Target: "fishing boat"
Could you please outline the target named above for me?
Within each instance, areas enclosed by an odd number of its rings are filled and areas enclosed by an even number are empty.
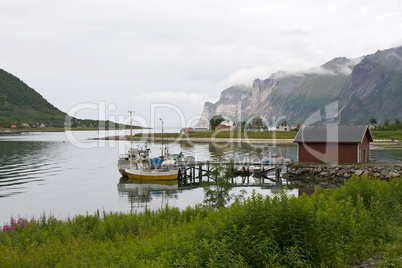
[[[150,149],[148,148],[146,143],[144,147],[131,148],[128,152],[127,154],[120,155],[117,166],[120,173],[123,177],[127,177],[125,170],[126,169],[131,167],[131,162],[135,161],[140,162],[138,161],[143,161],[149,159]]]
[[[129,178],[129,182],[146,183],[154,183],[171,184],[169,185],[177,184],[178,174],[178,169],[170,166],[165,166],[161,165],[157,167],[151,164],[151,166],[147,161],[142,163],[132,163],[132,167],[125,169],[125,172]]]
[[[149,183],[177,183],[178,173],[178,168],[174,159],[170,155],[167,148],[162,146],[161,157],[150,158],[150,150],[145,144],[145,148],[141,148],[133,149],[132,142],[132,123],[131,119],[132,113],[130,110],[130,128],[131,144],[129,153],[127,155],[121,156],[118,162],[118,167],[121,174],[129,178],[130,182]],[[163,134],[163,126],[162,128],[162,136]]]
[[[132,111],[129,111],[130,115],[130,149],[127,154],[123,154],[119,157],[117,165],[120,173],[123,177],[127,177],[125,170],[126,169],[131,167],[130,163],[134,161],[143,161],[148,159],[149,157],[150,150],[145,143],[145,147],[143,147],[138,146],[137,148],[133,148],[132,117]]]

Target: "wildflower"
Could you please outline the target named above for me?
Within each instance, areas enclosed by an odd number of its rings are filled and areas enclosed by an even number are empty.
[[[9,225],[4,225],[3,228],[2,232],[3,231],[4,232],[8,232],[12,230],[12,227]]]
[[[17,227],[17,223],[13,217],[11,217],[11,223],[10,221],[12,230],[16,230]]]

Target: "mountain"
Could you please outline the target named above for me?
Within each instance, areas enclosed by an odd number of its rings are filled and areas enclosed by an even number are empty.
[[[387,119],[392,120],[402,117],[401,103],[402,99],[402,46],[387,50],[379,51],[374,54],[361,57],[357,59],[348,59],[344,57],[336,58],[319,67],[298,73],[276,72],[265,80],[255,79],[251,87],[241,86],[233,86],[221,92],[220,99],[215,103],[205,102],[202,114],[202,119],[198,122],[198,126],[206,126],[210,118],[215,115],[223,115],[235,121],[246,121],[257,115],[262,117],[271,125],[276,125],[280,121],[286,120],[292,125],[305,122],[313,123],[334,122],[339,122],[343,124],[368,124],[370,117],[375,117],[379,123]]]
[[[342,103],[341,110],[341,122],[352,123],[367,123],[372,116],[383,122],[387,119],[393,120],[402,118],[402,46],[395,48],[376,52],[375,54],[367,56],[354,68],[347,82],[342,89],[340,93],[342,97],[340,99]]]
[[[58,127],[63,127],[66,114],[51,104],[37,92],[31,88],[18,78],[11,74],[1,69],[0,70],[0,127],[10,127],[11,124],[15,124],[19,125],[23,123],[32,124],[41,123]]]
[[[70,119],[71,127],[76,128],[84,128],[88,127],[95,128],[99,127],[108,129],[109,128],[122,128],[129,127],[123,124],[119,124],[109,121],[102,121],[86,119],[78,119],[74,117],[70,117],[65,113],[61,111],[50,103],[37,92],[15,76],[1,69],[0,70],[0,127],[10,128],[11,125],[16,125],[19,127],[51,127],[62,128],[66,119]],[[142,128],[137,126],[134,128]]]

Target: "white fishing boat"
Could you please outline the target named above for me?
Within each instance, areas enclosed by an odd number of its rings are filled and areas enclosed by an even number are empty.
[[[139,148],[133,150],[132,141],[132,131],[131,116],[132,112],[130,110],[130,125],[131,147],[128,154],[120,157],[118,163],[118,167],[121,174],[128,177],[130,182],[145,183],[152,183],[177,184],[178,172],[178,168],[173,157],[170,156],[167,147],[163,147],[163,143],[162,141],[161,155],[160,157],[150,158],[150,150],[146,144],[144,148],[137,147]],[[162,136],[163,134],[163,125],[162,127]]]
[[[162,166],[156,168],[148,163],[132,163],[132,167],[125,169],[125,172],[129,178],[129,182],[146,183],[156,183],[169,184],[169,185],[173,184],[177,184],[178,174],[178,169],[169,166],[165,166],[161,165]]]
[[[147,148],[147,144],[146,143],[144,147],[138,147],[134,149],[130,149],[127,154],[121,155],[119,157],[117,166],[120,173],[123,177],[127,177],[125,170],[126,169],[131,167],[130,163],[133,162],[139,162],[144,161],[149,159],[150,148]]]

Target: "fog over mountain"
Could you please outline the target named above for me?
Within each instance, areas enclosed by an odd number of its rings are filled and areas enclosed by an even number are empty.
[[[234,121],[247,121],[257,115],[262,117],[267,124],[274,125],[281,121],[286,120],[292,125],[303,123],[315,124],[322,123],[367,124],[370,118],[375,117],[380,124],[387,119],[391,121],[402,117],[402,46],[400,46],[353,59],[342,57],[335,58],[321,66],[297,73],[283,72],[276,72],[266,79],[255,79],[251,86],[234,85],[221,92],[219,100],[215,103],[205,102],[202,117],[198,124],[200,126],[208,126],[208,120],[215,115],[223,115]]]

